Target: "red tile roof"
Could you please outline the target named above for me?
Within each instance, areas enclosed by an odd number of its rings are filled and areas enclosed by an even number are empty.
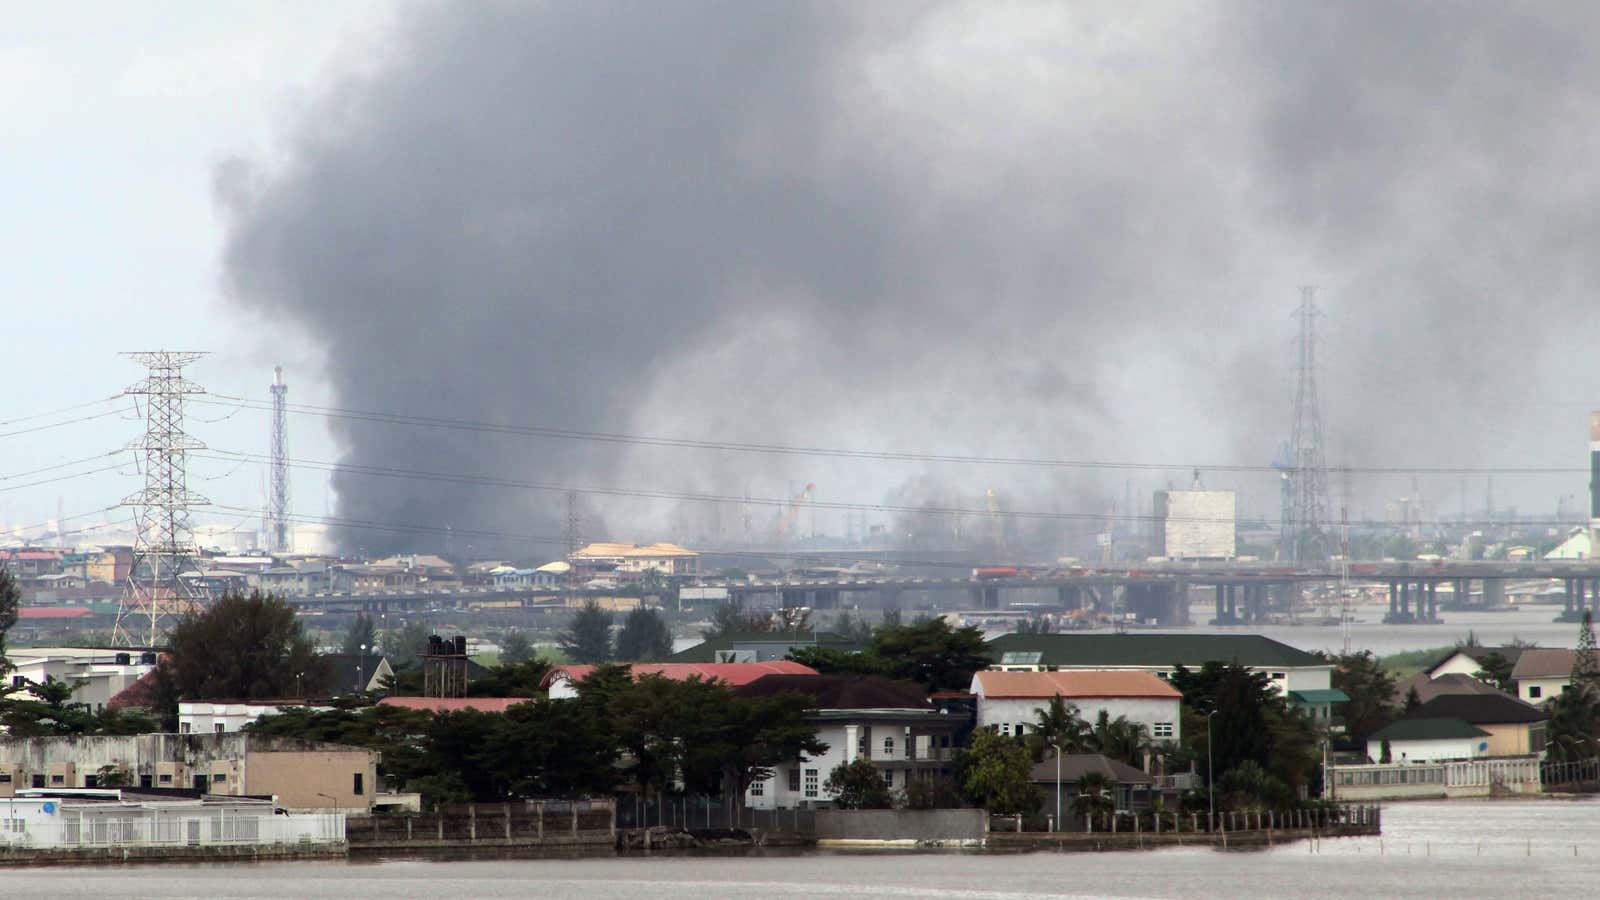
[[[1181,699],[1181,693],[1166,682],[1150,673],[1141,671],[1101,670],[1082,670],[1047,672],[983,670],[974,674],[974,692],[988,698],[1043,699],[1057,696],[1095,698],[1135,697],[1169,699]]]
[[[643,663],[631,664],[630,669],[634,675],[657,675],[672,680],[685,680],[697,676],[703,680],[720,680],[733,687],[739,687],[767,675],[818,675],[814,669],[793,661],[783,660],[768,662],[744,663]],[[554,668],[545,676],[541,686],[547,688],[558,678],[563,677],[573,682],[581,682],[598,667],[591,665],[567,665]]]
[[[93,611],[87,607],[75,606],[41,607],[25,606],[18,609],[18,617],[22,620],[52,620],[81,618],[93,615]]]
[[[504,713],[513,705],[531,702],[528,698],[455,698],[403,697],[389,696],[379,701],[379,705],[434,712],[449,712],[471,710],[488,713]]]

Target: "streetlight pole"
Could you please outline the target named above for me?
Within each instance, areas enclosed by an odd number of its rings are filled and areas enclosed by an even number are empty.
[[[1215,830],[1215,799],[1212,736],[1212,719],[1218,712],[1214,708],[1207,716],[1207,750],[1208,772],[1208,808],[1209,828]]]
[[[1054,828],[1061,831],[1062,816],[1061,773],[1062,750],[1060,744],[1052,742],[1052,746],[1056,749],[1056,796]]]

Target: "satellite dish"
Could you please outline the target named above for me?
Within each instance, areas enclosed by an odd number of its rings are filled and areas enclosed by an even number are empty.
[[[56,803],[47,801],[41,807],[43,812],[47,814],[54,814],[57,808]]]
[[[1477,748],[1479,752],[1483,752],[1487,751],[1488,747],[1487,742],[1480,742]]]

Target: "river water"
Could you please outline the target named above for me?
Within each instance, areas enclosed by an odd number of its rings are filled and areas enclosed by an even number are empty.
[[[456,898],[597,898],[601,900],[757,900],[764,897],[938,898],[1133,897],[1335,898],[1546,897],[1592,895],[1600,881],[1600,800],[1432,801],[1391,805],[1384,810],[1384,836],[1292,843],[1259,852],[1184,848],[1114,853],[939,851],[850,852],[834,851],[708,856],[673,855],[564,859],[443,862],[402,858],[355,862],[289,862],[0,870],[0,897],[137,897],[386,898],[420,896]]]

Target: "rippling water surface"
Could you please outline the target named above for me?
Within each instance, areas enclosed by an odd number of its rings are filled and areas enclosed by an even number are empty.
[[[275,863],[0,870],[2,897],[179,897],[362,898],[426,896],[440,898],[615,898],[619,900],[698,900],[837,896],[867,898],[1177,897],[1318,898],[1592,896],[1600,884],[1600,800],[1399,803],[1385,809],[1385,837],[1293,843],[1259,853],[1186,848],[1127,853],[811,852],[790,855],[676,856],[552,860],[449,862],[403,859],[356,862]]]

